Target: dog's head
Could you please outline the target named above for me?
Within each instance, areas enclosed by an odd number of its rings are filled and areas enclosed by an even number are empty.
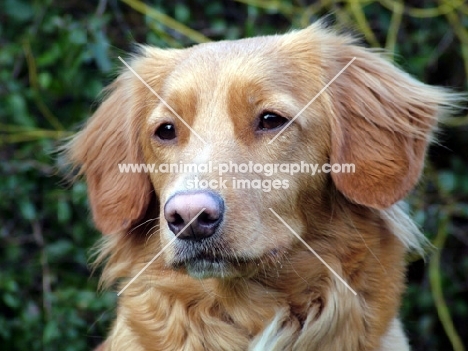
[[[258,265],[276,261],[298,241],[291,231],[308,236],[330,206],[337,195],[349,202],[375,209],[387,208],[405,196],[414,186],[420,175],[427,144],[441,108],[449,100],[443,91],[423,85],[396,68],[379,54],[357,46],[351,38],[334,34],[318,25],[302,30],[283,35],[204,44],[181,50],[167,50],[145,47],[109,88],[106,98],[89,122],[70,144],[70,157],[86,176],[94,221],[103,234],[131,235],[134,228],[151,219],[157,222],[160,244],[167,265],[198,277],[224,277],[247,276],[255,273]],[[319,173],[325,163],[342,165],[354,164],[354,173]],[[292,171],[283,165],[304,164],[319,165],[317,173]],[[120,165],[154,165],[157,171],[147,172],[125,171]]]

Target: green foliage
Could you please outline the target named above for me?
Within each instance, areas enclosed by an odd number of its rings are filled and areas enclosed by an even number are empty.
[[[114,76],[121,65],[116,56],[130,53],[134,42],[147,43],[163,47],[185,47],[199,42],[277,33],[304,26],[324,15],[334,13],[328,19],[355,30],[371,46],[385,47],[395,53],[395,60],[406,70],[428,83],[452,86],[461,90],[467,88],[468,47],[468,6],[461,0],[395,1],[391,0],[337,1],[275,1],[259,0],[225,1],[177,0],[169,3],[158,0],[144,3],[138,0],[102,1],[4,0],[0,17],[0,336],[1,350],[87,350],[99,344],[113,317],[115,306],[115,293],[96,293],[97,277],[89,278],[89,250],[99,237],[90,220],[85,186],[81,181],[70,186],[56,170],[64,161],[55,151],[60,140],[70,135],[91,113],[101,90]],[[461,350],[455,338],[468,345],[468,333],[463,326],[468,318],[468,295],[466,279],[468,268],[468,129],[467,117],[450,119],[440,136],[441,144],[433,147],[430,152],[431,166],[426,170],[424,182],[410,198],[410,205],[421,227],[439,248],[436,258],[427,265],[420,259],[410,266],[409,285],[402,311],[415,350]]]

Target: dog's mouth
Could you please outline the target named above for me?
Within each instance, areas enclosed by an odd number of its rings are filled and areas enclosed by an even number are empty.
[[[176,245],[176,249],[173,258],[169,263],[170,267],[176,270],[184,272],[193,277],[198,279],[217,278],[224,279],[241,278],[251,278],[259,269],[266,270],[274,266],[283,261],[283,257],[286,252],[285,248],[278,247],[268,250],[259,256],[246,253],[234,252],[227,252],[226,246],[213,243],[209,246],[186,245],[180,246]]]
[[[212,253],[197,253],[193,254],[177,255],[171,264],[172,268],[178,270],[185,270],[187,274],[195,278],[199,279],[216,278],[227,279],[239,277],[245,277],[251,275],[253,269],[256,265],[254,260],[240,257],[221,255],[215,255]]]

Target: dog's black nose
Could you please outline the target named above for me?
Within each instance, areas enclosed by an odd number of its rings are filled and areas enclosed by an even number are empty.
[[[224,212],[224,203],[222,198],[213,192],[205,191],[193,192],[174,194],[166,203],[164,209],[164,216],[168,223],[170,230],[177,235],[188,223],[192,222],[177,238],[187,240],[200,240],[212,236],[215,232],[222,220]],[[200,211],[202,211],[195,220],[194,219]]]

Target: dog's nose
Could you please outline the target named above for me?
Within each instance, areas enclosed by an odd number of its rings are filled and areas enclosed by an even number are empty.
[[[190,224],[177,238],[187,240],[200,240],[212,236],[221,222],[224,212],[224,203],[222,198],[218,195],[212,192],[206,191],[194,192],[175,194],[166,202],[164,209],[164,215],[170,229],[176,236],[189,222]],[[197,218],[193,218],[199,214]]]

